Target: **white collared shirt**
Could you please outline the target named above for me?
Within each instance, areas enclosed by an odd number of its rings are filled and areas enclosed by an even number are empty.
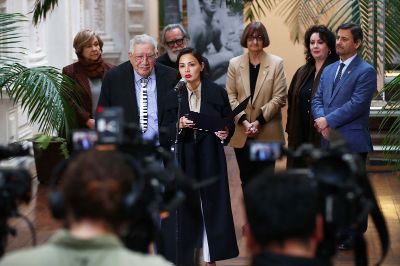
[[[341,63],[344,63],[345,65],[342,70],[342,75],[340,76],[343,76],[347,68],[357,55],[357,52],[356,54],[349,58],[344,61],[340,60],[338,67],[335,74],[335,80],[338,73],[340,66]]]
[[[147,87],[148,103],[148,126],[147,130],[143,134],[143,139],[148,140],[152,140],[155,136],[158,138],[159,131],[158,126],[158,113],[157,115],[158,109],[157,100],[156,79],[155,70],[153,69],[148,79],[149,79]],[[140,81],[143,77],[139,75],[136,71],[134,71],[135,83],[135,89],[137,104],[140,111],[140,104],[141,86]]]

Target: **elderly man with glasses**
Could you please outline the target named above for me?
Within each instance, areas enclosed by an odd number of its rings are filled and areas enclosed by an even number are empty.
[[[98,107],[104,107],[119,106],[123,108],[124,117],[125,123],[133,123],[140,127],[143,138],[147,140],[158,139],[158,144],[163,147],[169,150],[172,138],[166,134],[159,134],[161,128],[170,126],[173,130],[175,118],[167,115],[170,103],[174,102],[173,98],[170,102],[168,97],[173,97],[173,89],[176,83],[177,71],[171,68],[155,62],[158,55],[157,44],[156,40],[148,35],[144,34],[142,35],[136,35],[130,42],[130,49],[128,53],[129,61],[123,63],[113,69],[113,71],[107,73],[103,81]]]
[[[165,26],[161,34],[161,43],[166,51],[166,53],[162,55],[157,58],[157,62],[175,69],[178,70],[177,56],[181,50],[187,47],[190,39],[189,35],[181,24],[170,24]],[[204,73],[209,74],[210,72],[210,68],[209,63],[207,59],[203,57],[203,61],[205,65]]]

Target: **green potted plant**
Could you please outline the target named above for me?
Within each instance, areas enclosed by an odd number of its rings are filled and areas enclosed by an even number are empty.
[[[381,93],[390,94],[390,100],[388,100],[386,105],[382,108],[382,112],[384,112],[384,118],[380,126],[380,130],[387,132],[383,141],[384,149],[384,153],[387,160],[394,165],[396,170],[399,171],[400,169],[400,115],[399,117],[400,109],[400,75],[397,75],[394,79],[387,83]]]
[[[24,15],[17,13],[0,13],[0,92],[2,97],[3,90],[8,94],[10,98],[15,104],[19,104],[27,114],[29,122],[38,125],[39,132],[42,133],[35,140],[38,147],[45,147],[46,142],[53,141],[57,141],[66,144],[65,137],[69,135],[70,129],[75,125],[75,112],[73,106],[79,103],[79,99],[73,88],[76,83],[68,77],[64,75],[56,68],[48,66],[44,66],[28,68],[21,64],[18,55],[24,54],[24,48],[19,47],[22,38],[21,29],[27,21]],[[43,177],[37,176],[42,183],[47,183],[49,177]],[[53,155],[47,156],[47,160],[53,158]],[[59,149],[56,154],[61,154]],[[46,168],[51,168],[48,164]]]

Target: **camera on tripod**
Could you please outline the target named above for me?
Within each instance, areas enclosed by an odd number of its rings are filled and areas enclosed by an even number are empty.
[[[382,255],[378,264],[382,262],[388,250],[389,244],[389,237],[387,227],[382,213],[379,207],[371,185],[366,172],[366,167],[359,155],[348,152],[345,141],[337,135],[335,141],[331,142],[331,149],[322,149],[316,148],[311,144],[303,144],[295,150],[286,149],[280,142],[264,142],[254,141],[250,143],[249,154],[250,161],[268,161],[280,159],[284,156],[295,158],[300,158],[307,163],[307,167],[302,169],[291,169],[290,171],[307,176],[314,181],[318,190],[320,201],[319,212],[322,214],[324,222],[324,239],[319,247],[318,254],[323,257],[331,257],[336,253],[337,247],[337,242],[339,241],[343,231],[352,228],[359,228],[368,217],[369,214],[376,227],[381,244],[382,250]],[[364,265],[367,260],[364,238],[362,237],[356,245],[356,250],[355,258],[357,265]]]
[[[116,107],[109,107],[107,108],[100,108],[96,114],[96,130],[90,130],[86,129],[73,131],[72,138],[74,153],[78,153],[90,149],[96,149],[100,150],[109,149],[117,150],[125,154],[136,162],[135,164],[140,174],[135,185],[141,187],[136,199],[141,204],[134,204],[141,207],[128,211],[132,213],[129,223],[129,229],[122,238],[126,246],[134,251],[147,252],[148,241],[156,241],[159,237],[159,218],[165,218],[181,204],[185,199],[186,192],[195,188],[196,183],[190,179],[185,177],[183,173],[176,163],[170,151],[162,147],[156,137],[152,139],[143,139],[141,130],[138,125],[125,123],[122,108]],[[162,254],[162,248],[161,243],[157,243],[158,250]],[[159,134],[166,134],[163,128],[159,128]]]
[[[15,230],[8,226],[7,220],[12,217],[18,216],[18,203],[23,202],[28,203],[31,199],[31,177],[27,170],[23,169],[4,168],[0,168],[0,257],[4,252],[7,241],[7,237],[9,233],[15,234]],[[8,146],[0,146],[0,161],[11,157],[24,156],[29,155],[29,149],[23,147],[17,144],[11,144]]]

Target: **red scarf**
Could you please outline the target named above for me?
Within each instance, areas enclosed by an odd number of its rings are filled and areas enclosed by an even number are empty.
[[[79,57],[79,62],[86,76],[91,79],[96,78],[102,78],[104,74],[106,65],[100,55],[98,59],[94,61],[92,60],[87,60],[83,57]]]

